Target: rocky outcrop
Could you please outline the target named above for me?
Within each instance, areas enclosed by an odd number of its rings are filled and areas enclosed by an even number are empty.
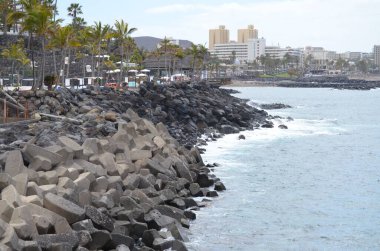
[[[170,135],[163,123],[155,124],[138,116],[131,109],[121,117],[128,118],[128,122],[117,115],[116,132],[102,137],[76,140],[75,135],[57,136],[58,140],[45,142],[44,146],[37,146],[38,139],[34,138],[24,145],[23,149],[6,152],[0,156],[0,163],[4,170],[0,177],[1,191],[0,210],[1,214],[0,225],[0,249],[5,250],[137,250],[162,250],[166,249],[179,250],[187,250],[183,242],[188,240],[185,229],[189,227],[189,222],[195,218],[194,210],[201,206],[190,196],[218,196],[217,192],[225,189],[224,185],[213,177],[208,175],[210,171],[204,164],[197,148],[189,150],[182,146]],[[44,139],[50,139],[47,134]]]
[[[75,121],[58,121],[54,124],[46,123],[39,123],[32,126],[20,125],[17,131],[1,129],[4,136],[0,141],[4,149],[9,150],[19,147],[21,143],[38,136],[35,144],[44,147],[50,142],[59,141],[58,136],[67,136],[81,143],[86,139],[101,136],[106,136],[117,133],[117,121],[121,120],[130,121],[135,115],[128,112],[128,109],[132,109],[141,117],[149,120],[156,124],[161,122],[166,126],[168,131],[180,144],[184,145],[189,149],[196,144],[202,134],[207,134],[209,138],[220,133],[235,133],[247,129],[251,129],[258,124],[264,124],[268,116],[266,112],[247,105],[246,101],[231,96],[229,90],[219,88],[219,86],[202,83],[196,84],[176,84],[165,86],[148,83],[140,87],[139,92],[130,91],[120,92],[105,88],[97,90],[86,89],[76,90],[62,89],[58,92],[50,92],[43,90],[24,92],[20,94],[13,93],[14,97],[22,104],[28,103],[29,111],[65,116]],[[37,163],[46,164],[43,159],[37,159]],[[155,143],[162,143],[159,138],[155,138]],[[135,154],[143,154],[141,151]]]

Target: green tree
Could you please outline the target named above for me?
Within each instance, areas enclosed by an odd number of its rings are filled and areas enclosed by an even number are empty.
[[[11,81],[13,84],[14,80],[13,78],[14,74],[19,74],[18,67],[16,66],[23,66],[27,65],[30,61],[27,56],[24,49],[24,45],[22,40],[21,40],[17,43],[15,43],[11,44],[9,48],[6,48],[1,51],[1,56],[11,61],[11,77],[12,79]]]
[[[33,89],[41,88],[42,86],[45,74],[46,48],[46,42],[47,38],[51,35],[61,20],[53,21],[52,19],[54,12],[54,7],[52,1],[48,1],[28,0],[20,0],[20,3],[24,10],[18,11],[13,12],[8,15],[8,20],[12,23],[19,21],[21,22],[21,32],[28,32],[30,39],[30,46],[33,41],[33,34],[39,39],[41,43],[42,57],[41,69],[40,74],[39,81],[35,82],[35,78],[34,77]],[[34,68],[34,61],[33,66]]]
[[[356,62],[356,65],[357,69],[363,73],[367,73],[369,69],[369,65],[367,61],[363,60],[359,60],[361,61]]]
[[[113,34],[113,36],[116,40],[120,49],[120,54],[121,58],[120,63],[120,69],[119,82],[121,83],[123,78],[124,60],[127,56],[128,52],[126,54],[126,48],[127,46],[127,51],[130,47],[128,46],[130,35],[138,29],[134,28],[130,28],[128,24],[123,20],[117,20],[115,23],[115,30]]]
[[[192,73],[193,77],[195,76],[196,68],[196,63],[197,59],[199,56],[199,47],[197,45],[193,44],[191,44],[191,45],[187,50],[187,55],[190,55],[192,59],[191,61],[192,65]]]
[[[13,10],[14,5],[14,1],[12,0],[0,0],[0,6],[1,14],[0,12],[1,17],[0,24],[2,32],[3,30],[4,35],[8,35],[7,34],[9,27],[8,16]]]
[[[79,17],[80,14],[83,14],[82,7],[79,3],[71,3],[69,7],[67,8],[68,14],[68,16],[72,17],[72,27],[73,25],[74,29],[78,29],[82,23],[83,25],[84,19]]]
[[[64,86],[65,80],[65,58],[69,56],[69,52],[70,48],[78,47],[81,45],[80,44],[75,35],[74,30],[72,26],[65,26],[63,27],[58,27],[56,31],[53,35],[49,44],[50,49],[51,48],[56,48],[60,50],[61,54],[61,64],[60,71],[62,75],[61,76],[61,82]]]

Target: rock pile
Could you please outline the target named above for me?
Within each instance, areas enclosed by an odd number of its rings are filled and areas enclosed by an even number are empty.
[[[103,121],[117,124],[103,137],[87,137],[93,128],[98,129],[99,111],[93,111],[95,104],[90,108],[84,106],[92,101],[83,99],[84,93],[76,96],[78,103],[65,102],[64,98],[56,105],[54,100],[48,109],[55,109],[67,114],[77,112],[77,118],[83,119],[83,124],[75,125],[71,124],[72,128],[63,130],[70,123],[61,121],[57,126],[65,132],[70,131],[75,134],[62,135],[56,134],[56,139],[42,144],[42,140],[52,140],[47,136],[30,138],[21,150],[8,151],[0,155],[0,188],[1,192],[0,209],[0,250],[145,250],[187,250],[183,242],[187,240],[186,231],[191,220],[196,218],[194,211],[203,206],[203,202],[198,202],[192,197],[201,196],[213,197],[226,188],[221,182],[210,174],[210,169],[203,164],[202,159],[197,148],[187,149],[183,147],[171,135],[163,123],[155,124],[139,116],[130,109],[121,115],[114,112],[102,114]],[[181,100],[174,109],[186,109]],[[80,137],[76,139],[75,130],[83,130]],[[110,99],[106,99],[102,101],[106,107]],[[44,123],[39,123],[34,126],[40,126]]]
[[[25,92],[20,95],[13,95],[22,105],[28,101],[31,110],[39,112],[65,116],[83,121],[83,125],[68,124],[60,123],[51,128],[54,132],[65,132],[75,136],[79,143],[87,137],[105,136],[115,132],[116,120],[123,119],[122,115],[130,108],[137,112],[140,117],[145,118],[155,123],[161,122],[167,126],[170,134],[182,144],[190,148],[197,143],[197,139],[204,133],[208,133],[210,137],[213,131],[221,133],[233,133],[252,128],[261,124],[265,124],[268,114],[264,111],[248,106],[245,101],[231,96],[230,91],[218,88],[219,86],[202,83],[192,85],[186,84],[176,84],[165,86],[148,83],[141,86],[139,92],[130,91],[120,92],[105,88],[98,90],[85,89],[74,91],[63,89],[58,92],[50,92],[42,90],[34,92]],[[9,132],[8,140],[2,144],[12,144],[11,140],[23,140],[24,135],[15,134],[13,130]],[[46,126],[39,129],[35,133],[49,136]],[[104,118],[99,121],[99,117]]]

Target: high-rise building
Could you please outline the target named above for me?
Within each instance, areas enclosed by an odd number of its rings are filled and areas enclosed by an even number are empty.
[[[374,63],[378,66],[380,66],[380,45],[375,45],[373,50],[374,58]]]
[[[226,29],[224,25],[220,25],[218,29],[210,29],[209,32],[209,48],[210,50],[214,48],[215,44],[224,44],[229,43],[229,30]]]
[[[258,37],[258,30],[256,29],[254,29],[254,25],[247,25],[249,26],[245,29],[239,29],[238,32],[238,43],[247,43],[249,39],[257,39]]]

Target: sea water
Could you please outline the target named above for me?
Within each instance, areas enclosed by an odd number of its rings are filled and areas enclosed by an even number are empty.
[[[192,223],[189,246],[190,250],[208,251],[239,250],[380,250],[380,90],[360,91],[321,89],[254,88],[234,88],[241,92],[235,96],[251,100],[251,103],[271,103],[278,102],[291,105],[290,109],[267,111],[273,115],[278,115],[286,119],[275,119],[275,125],[285,123],[289,130],[275,128],[241,132],[246,136],[246,140],[238,140],[238,134],[226,136],[216,142],[210,142],[203,157],[206,163],[219,163],[214,172],[224,183],[228,190],[224,192],[207,207],[197,212],[197,219]],[[288,121],[289,116],[295,120]]]

